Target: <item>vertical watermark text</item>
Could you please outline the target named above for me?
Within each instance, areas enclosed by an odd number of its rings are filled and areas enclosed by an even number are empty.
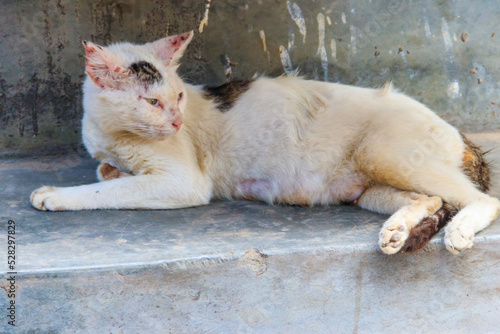
[[[7,295],[9,302],[7,309],[7,320],[8,324],[12,326],[16,326],[16,274],[17,276],[16,267],[16,223],[12,220],[8,220],[7,227],[7,266],[9,271],[7,273]]]

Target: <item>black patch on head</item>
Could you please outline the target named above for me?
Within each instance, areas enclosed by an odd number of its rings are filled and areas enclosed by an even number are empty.
[[[139,80],[149,84],[154,84],[152,83],[158,82],[162,80],[162,75],[155,66],[148,62],[144,61],[140,61],[132,64],[129,68],[131,72],[137,76]]]
[[[251,84],[254,80],[240,80],[238,81],[232,81],[216,87],[204,87],[205,93],[205,97],[213,100],[218,105],[218,109],[222,112],[226,111],[232,108],[235,102],[236,102],[240,95],[247,91],[250,88]]]

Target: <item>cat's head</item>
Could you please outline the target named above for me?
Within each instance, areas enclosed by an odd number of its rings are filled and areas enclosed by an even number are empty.
[[[100,124],[107,132],[127,132],[141,137],[153,139],[160,139],[178,132],[183,123],[183,115],[187,99],[185,86],[181,79],[176,72],[179,60],[193,36],[192,32],[167,37],[141,46],[128,43],[121,43],[103,47],[87,41],[83,42],[86,54],[86,71],[88,78],[84,86],[84,92],[85,96],[84,105],[86,112],[90,109],[93,116],[97,118]]]

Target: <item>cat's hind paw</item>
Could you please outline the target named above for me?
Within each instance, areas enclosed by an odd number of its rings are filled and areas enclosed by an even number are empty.
[[[472,230],[459,225],[460,226],[450,226],[446,230],[444,240],[445,245],[448,251],[454,254],[457,254],[464,250],[472,247],[474,239],[474,234]]]
[[[405,242],[409,235],[410,230],[404,222],[400,222],[395,219],[392,222],[390,218],[383,227],[379,235],[379,245],[382,251],[387,254],[394,254],[398,252],[403,246]]]
[[[97,177],[99,181],[105,181],[113,179],[121,178],[122,177],[130,176],[132,175],[121,171],[116,167],[115,167],[108,163],[102,163],[98,166],[97,171]]]

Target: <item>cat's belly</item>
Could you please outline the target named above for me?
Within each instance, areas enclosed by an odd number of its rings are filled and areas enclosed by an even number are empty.
[[[357,172],[353,172],[333,182],[318,182],[321,178],[305,184],[299,181],[292,184],[288,182],[282,182],[281,185],[279,180],[265,179],[245,179],[236,186],[234,197],[250,200],[259,200],[271,203],[282,203],[295,205],[332,204],[336,204],[342,202],[355,202],[361,196],[368,186],[368,179],[362,174]]]

